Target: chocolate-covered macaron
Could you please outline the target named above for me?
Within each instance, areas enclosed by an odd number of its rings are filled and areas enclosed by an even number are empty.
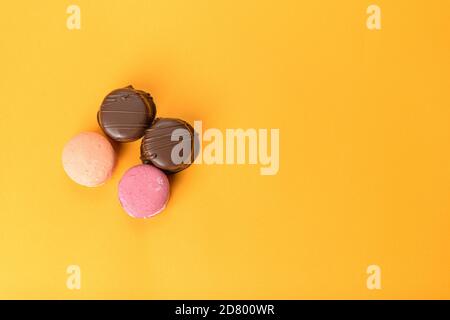
[[[152,123],[156,114],[156,108],[152,98],[149,94],[143,91],[134,89],[131,85],[124,88],[115,90],[108,94],[103,101],[97,115],[98,123],[106,135],[112,139],[119,142],[129,142],[137,140],[143,136],[146,130]]]
[[[167,172],[171,173],[178,172],[189,167],[195,158],[194,152],[195,136],[194,131],[191,125],[183,120],[170,118],[157,118],[154,122],[151,127],[146,130],[141,145],[141,159],[144,164],[151,164]]]

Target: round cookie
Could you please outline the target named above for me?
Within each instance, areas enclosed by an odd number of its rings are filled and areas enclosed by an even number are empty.
[[[97,120],[104,133],[113,140],[120,142],[129,142],[137,140],[143,136],[146,130],[152,123],[156,114],[156,107],[150,94],[143,91],[134,89],[131,85],[125,88],[114,90],[105,97],[97,114]]]
[[[82,132],[71,139],[64,147],[62,154],[62,161],[64,169],[67,174],[72,180],[81,185],[89,187],[93,187],[98,186],[104,183],[110,178],[115,162],[115,152],[110,142],[103,136],[94,132]]]
[[[170,190],[168,178],[161,170],[153,166],[144,164],[135,166],[126,171],[119,183],[118,188],[118,192],[119,200],[123,208],[131,217],[138,218],[147,218],[155,215],[161,212],[166,206],[169,196]]]
[[[141,143],[141,158],[142,162],[148,164],[150,163],[159,168],[169,173],[174,173],[185,169],[191,165],[195,157],[194,153],[195,137],[194,130],[190,124],[183,120],[171,118],[157,118],[154,122],[151,127],[147,129]]]

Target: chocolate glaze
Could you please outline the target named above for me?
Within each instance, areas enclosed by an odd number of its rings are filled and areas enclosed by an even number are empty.
[[[152,123],[156,114],[156,108],[152,98],[149,94],[143,91],[134,89],[131,85],[125,88],[114,90],[105,97],[97,114],[98,123],[106,135],[112,139],[119,142],[129,142],[134,141],[140,138],[144,135],[145,131]]]
[[[195,138],[194,131],[191,125],[183,120],[170,118],[157,118],[151,127],[147,129],[141,143],[141,161],[146,164],[151,164],[169,173],[178,172],[187,168],[195,160],[194,150]],[[172,159],[172,151],[175,146],[181,143],[180,140],[190,145],[190,152],[183,153],[183,149],[179,154],[181,159],[180,163],[176,163],[176,159]],[[177,131],[181,134],[178,141],[173,141],[171,140],[173,132],[177,129],[182,129],[185,131]]]

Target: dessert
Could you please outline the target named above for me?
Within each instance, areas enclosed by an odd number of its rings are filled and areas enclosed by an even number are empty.
[[[150,94],[143,91],[134,89],[131,85],[125,88],[114,90],[105,97],[97,114],[97,119],[100,126],[106,135],[112,139],[119,142],[129,142],[137,140],[143,136],[146,130],[152,123],[156,114],[156,107]]]
[[[161,212],[166,206],[169,196],[169,182],[167,176],[160,170],[153,166],[144,164],[135,166],[126,171],[119,183],[118,190],[119,200],[123,208],[131,217],[140,218],[147,218],[155,215]]]
[[[115,152],[110,142],[103,135],[93,132],[82,132],[71,139],[64,147],[62,154],[62,161],[64,169],[67,174],[72,180],[81,185],[91,187],[99,186],[110,178],[115,162]]]
[[[183,120],[170,118],[157,118],[151,127],[147,129],[141,143],[141,161],[146,164],[151,164],[169,173],[174,173],[185,169],[191,165],[194,160],[194,131],[191,125]]]

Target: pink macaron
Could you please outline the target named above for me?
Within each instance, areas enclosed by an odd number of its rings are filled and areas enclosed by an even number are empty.
[[[166,206],[169,196],[170,190],[168,178],[162,170],[150,165],[137,165],[126,171],[119,183],[118,190],[118,194],[120,202],[125,211],[132,217],[139,218],[147,218],[155,215],[161,212]]]
[[[115,163],[115,152],[110,142],[103,136],[94,132],[82,132],[71,139],[64,147],[62,154],[62,161],[64,169],[67,174],[72,180],[81,185],[91,187],[99,186],[107,181],[111,176]]]

